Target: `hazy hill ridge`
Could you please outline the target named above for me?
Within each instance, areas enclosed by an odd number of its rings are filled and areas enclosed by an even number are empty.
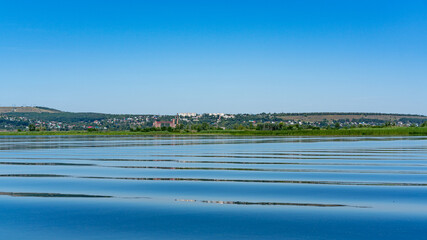
[[[0,107],[0,113],[11,113],[15,112],[20,113],[60,113],[61,111],[55,109],[44,107],[37,106],[35,107]]]

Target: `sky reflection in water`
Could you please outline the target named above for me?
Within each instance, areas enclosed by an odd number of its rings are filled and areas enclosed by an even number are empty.
[[[344,239],[399,239],[410,236],[414,239],[422,239],[427,233],[425,226],[427,219],[427,138],[423,137],[217,137],[192,136],[28,136],[0,136],[0,239],[118,239],[180,239]]]

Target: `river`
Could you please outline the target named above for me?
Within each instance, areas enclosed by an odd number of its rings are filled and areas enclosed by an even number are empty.
[[[189,136],[0,136],[0,239],[232,239],[427,239],[427,137],[265,137]]]

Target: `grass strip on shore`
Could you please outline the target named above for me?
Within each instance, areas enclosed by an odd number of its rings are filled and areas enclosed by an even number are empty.
[[[177,131],[157,131],[143,132],[121,131],[44,131],[25,131],[19,132],[15,131],[5,132],[0,132],[0,135],[8,135],[12,136],[27,135],[90,135],[94,136],[99,135],[172,135],[224,135],[247,136],[427,136],[427,127],[390,127],[386,128],[360,128],[338,129],[315,129],[287,130],[275,130],[271,131],[257,130],[206,130],[197,132]]]

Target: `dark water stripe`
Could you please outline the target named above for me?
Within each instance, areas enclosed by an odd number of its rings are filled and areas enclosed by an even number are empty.
[[[356,182],[334,181],[310,181],[304,180],[300,181],[292,180],[268,180],[246,179],[220,179],[198,178],[142,178],[120,177],[99,177],[85,176],[83,177],[79,177],[77,178],[100,179],[125,180],[151,181],[189,181],[212,182],[230,182],[253,183],[275,183],[298,184],[315,184],[338,185],[349,185],[372,186],[427,186],[427,183],[403,183],[381,182]]]
[[[70,163],[66,163],[48,162],[9,162],[0,162],[0,165],[22,165],[47,166],[83,166],[87,167],[88,166],[92,167],[93,166],[102,167],[102,166],[94,164],[88,164]]]
[[[24,177],[33,178],[45,177],[48,178],[70,178],[93,179],[118,180],[147,181],[177,181],[200,182],[225,182],[248,183],[272,183],[295,184],[314,184],[329,185],[368,186],[412,186],[423,187],[427,186],[427,183],[407,183],[385,182],[359,182],[337,181],[326,181],[304,180],[272,180],[250,179],[223,179],[201,178],[155,178],[151,177],[149,178],[127,177],[114,177],[92,176],[81,176],[49,174],[0,174],[0,177],[19,177],[26,178]]]
[[[369,161],[384,160],[392,161],[401,160],[427,160],[424,156],[419,155],[404,157],[376,157],[376,155],[369,155],[361,157],[354,157],[350,155],[346,157],[330,157],[326,156],[312,157],[302,157],[297,155],[293,156],[285,156],[281,157],[277,156],[268,156],[256,155],[254,156],[250,155],[244,156],[240,155],[224,154],[219,155],[205,154],[166,154],[148,154],[144,157],[181,157],[208,158],[239,158],[262,159],[287,159],[310,160],[310,159],[317,160],[323,160],[327,159],[336,160],[365,160]],[[52,155],[59,159],[62,156],[66,156],[71,159],[69,156],[84,156],[86,160],[89,154],[73,154],[65,154],[64,155],[56,154]],[[121,159],[125,157],[141,157],[141,155],[131,155],[123,154],[115,152],[116,155],[120,155]],[[41,155],[40,159],[43,158],[48,158],[53,156],[48,154],[31,154],[31,156]],[[20,157],[17,153],[11,158],[27,158],[31,159],[35,157]],[[114,158],[107,158],[104,157],[96,159],[116,159]],[[9,158],[11,157],[0,157],[2,159]],[[104,154],[110,156],[112,154]],[[74,158],[77,159],[83,159],[81,158]],[[98,156],[102,154],[96,154]],[[28,155],[26,154],[20,154],[23,155]]]
[[[326,157],[362,157],[370,156],[383,157],[411,157],[415,155],[413,154],[401,154],[399,155],[395,153],[385,154],[376,154],[364,152],[356,152],[352,153],[344,154],[340,152],[336,154],[326,154],[318,152],[310,153],[286,153],[266,152],[237,152],[231,154],[240,155],[253,155],[255,156],[260,155],[264,156],[268,155],[279,156],[305,156]]]
[[[135,159],[115,158],[73,158],[67,157],[63,158],[63,157],[56,156],[56,157],[7,157],[0,157],[0,159],[9,159],[30,160],[72,160],[93,161],[135,161],[148,162],[152,161],[171,162],[178,162],[182,160],[162,159]]]
[[[37,197],[56,198],[112,198],[112,196],[97,195],[77,194],[71,194],[51,193],[44,193],[24,192],[0,192],[0,195],[3,195],[15,197]]]
[[[274,169],[252,168],[232,168],[196,167],[173,167],[151,166],[107,166],[105,167],[124,168],[149,169],[173,170],[204,170],[209,171],[209,170],[232,171],[252,171],[275,172],[293,172],[316,173],[351,173],[374,174],[414,174],[423,175],[427,174],[427,172],[423,171],[375,171],[363,170],[365,171],[359,170],[339,170],[317,169]]]
[[[216,171],[250,171],[273,172],[290,172],[295,173],[299,172],[308,173],[348,173],[371,174],[399,174],[422,175],[426,175],[427,173],[426,171],[401,171],[397,171],[359,170],[346,170],[315,169],[276,169],[254,168],[231,168],[209,167],[175,167],[153,166],[110,166],[106,165],[86,164],[63,163],[45,162],[30,163],[22,162],[0,162],[0,165],[12,165],[45,166],[70,166],[93,167],[122,168],[129,169],[149,169],[172,170],[200,170],[207,171],[211,170]]]
[[[259,139],[254,140],[242,139],[215,139],[218,141],[199,141],[201,142],[193,141],[184,142],[181,140],[164,142],[163,140],[155,141],[151,143],[141,142],[136,142],[131,141],[127,142],[112,142],[107,144],[102,142],[102,143],[96,141],[90,142],[85,141],[83,142],[72,142],[64,143],[59,141],[55,142],[43,142],[27,143],[23,142],[15,143],[0,143],[0,150],[13,150],[36,149],[56,149],[85,148],[92,148],[115,147],[136,147],[159,146],[175,146],[198,145],[208,145],[231,144],[247,144],[270,143],[297,142],[302,142],[300,141],[284,141],[280,139],[265,140]],[[325,141],[313,139],[309,139],[303,142],[323,142]]]
[[[0,157],[0,159],[6,159],[11,160],[15,159],[20,160],[65,160],[90,161],[113,162],[165,162],[188,163],[209,163],[232,164],[256,164],[291,165],[334,165],[341,166],[339,165],[350,166],[411,166],[427,166],[427,158],[426,160],[426,164],[407,164],[385,163],[372,163],[366,162],[371,160],[360,159],[360,158],[354,160],[366,161],[362,163],[350,163],[342,162],[344,163],[312,162],[287,162],[273,161],[275,162],[267,161],[269,162],[261,161],[228,161],[206,160],[189,160],[167,159],[136,159],[114,158],[67,158],[57,157],[53,158],[45,157]],[[417,159],[401,159],[399,160],[416,161],[424,161]],[[376,159],[372,162],[379,161],[395,161],[388,159],[381,160]],[[326,159],[316,159],[319,160],[328,160]],[[302,160],[310,160],[308,158]],[[342,160],[341,158],[336,160]]]
[[[9,142],[5,143],[0,143],[0,149],[13,150],[13,147],[28,149],[40,149],[47,148],[45,149],[60,148],[73,148],[77,147],[81,148],[102,147],[123,147],[130,146],[128,147],[141,146],[170,146],[193,145],[205,145],[228,144],[247,144],[270,143],[291,143],[288,141],[261,141],[236,141],[206,142],[188,142],[178,141],[163,143],[156,142],[152,143],[136,143],[131,141],[127,142],[110,142],[107,144],[96,142],[79,141],[66,143],[62,142],[53,143],[49,142],[27,143],[23,142],[15,144]],[[427,147],[421,146],[423,147],[406,147],[398,148],[376,149],[369,148],[333,150],[323,149],[322,148],[318,149],[295,150],[289,151],[271,151],[275,153],[308,153],[312,152],[335,153],[386,153],[407,152],[426,151]],[[316,141],[320,143],[325,141]]]
[[[132,199],[153,199],[150,197],[121,197],[105,195],[100,195],[80,194],[74,194],[54,193],[49,193],[29,192],[0,192],[0,195],[15,197],[31,197],[52,198],[111,198]]]
[[[256,157],[260,156],[275,157],[292,157],[311,158],[309,157],[323,158],[332,157],[342,159],[340,158],[355,157],[362,157],[393,158],[411,158],[418,157],[425,154],[424,152],[411,154],[395,154],[397,153],[384,154],[370,153],[360,152],[345,154],[334,154],[328,153],[314,152],[309,154],[299,153],[292,153],[282,154],[266,152],[261,153],[247,152],[229,152],[221,154],[209,152],[193,154],[192,153],[184,154],[152,154],[148,153],[147,156],[211,156],[216,156],[220,157],[233,156],[237,157],[246,156],[251,156]],[[121,157],[137,157],[141,154],[130,154],[126,151],[114,152]],[[75,153],[62,153],[66,156],[87,156],[92,153],[79,154]],[[43,153],[32,152],[30,156],[44,155],[49,155],[49,152]],[[27,155],[27,152],[17,152],[13,155]],[[103,155],[101,152],[95,155]],[[53,154],[58,155],[57,152]]]
[[[310,160],[323,160],[327,159],[336,160],[344,160],[342,161],[351,160],[373,161],[380,160],[394,161],[411,160],[427,160],[422,156],[418,156],[405,159],[399,158],[398,157],[394,158],[385,158],[369,157],[363,156],[365,157],[345,157],[347,158],[339,157],[302,157],[298,156],[292,157],[287,157],[265,156],[252,156],[248,155],[248,156],[225,155],[195,155],[187,154],[189,155],[166,154],[157,154],[153,155],[148,155],[154,157],[171,157],[206,158],[226,158],[249,159],[287,159]]]
[[[0,177],[32,177],[36,178],[40,177],[43,178],[48,178],[65,177],[73,177],[71,176],[66,175],[52,174],[0,174]]]
[[[20,160],[66,160],[89,161],[112,162],[165,162],[188,163],[215,164],[228,164],[261,165],[302,165],[337,166],[397,166],[416,167],[420,167],[427,166],[427,164],[407,164],[385,163],[335,163],[321,162],[323,163],[315,162],[262,162],[258,161],[254,162],[232,161],[219,161],[211,160],[207,161],[203,160],[186,160],[164,159],[122,159],[114,158],[110,159],[100,158],[47,158],[39,157],[41,158],[19,157],[0,157],[0,159],[7,159],[11,160],[15,159]],[[86,165],[101,166],[103,165],[91,164],[78,164],[78,163],[74,165]],[[72,165],[72,163],[69,164]]]
[[[194,200],[178,199],[174,199],[174,201],[187,202],[194,202],[209,203],[222,204],[245,205],[252,205],[275,206],[293,206],[316,207],[344,207],[367,208],[371,208],[366,206],[355,206],[343,204],[332,204],[310,203],[298,203],[276,202],[259,202],[237,201],[223,201],[201,200]],[[111,198],[134,199],[153,199],[150,197],[120,197],[105,195],[99,195],[77,194],[51,193],[27,192],[0,192],[0,196],[21,197],[26,197],[49,198]]]
[[[175,199],[175,201],[184,202],[195,202],[208,203],[219,204],[244,205],[248,205],[279,206],[298,206],[319,207],[345,207],[366,208],[370,208],[372,207],[364,206],[356,206],[341,204],[331,204],[309,203],[302,203],[280,202],[259,202],[237,201],[230,201],[208,200],[203,200],[181,199]]]
[[[273,151],[271,152],[280,153],[296,153],[294,154],[303,153],[336,153],[340,154],[347,153],[351,154],[352,153],[367,153],[371,154],[384,153],[396,154],[394,153],[399,152],[406,154],[418,154],[418,152],[422,152],[423,153],[427,151],[427,147],[421,147],[417,148],[410,148],[388,149],[374,149],[370,148],[366,149],[343,149],[338,150],[316,149],[309,150],[309,149],[304,150],[282,151]]]
[[[309,165],[330,166],[328,165],[335,166],[399,166],[416,167],[420,167],[427,166],[427,164],[408,164],[380,163],[330,163],[324,162],[326,163],[310,162],[252,162],[230,161],[197,161],[177,160],[168,160],[166,161],[171,161],[179,163],[194,163],[211,164],[209,163],[218,164],[229,164],[260,165]],[[158,161],[163,161],[161,160],[156,160],[153,162]],[[148,160],[143,160],[146,161],[150,161]]]

